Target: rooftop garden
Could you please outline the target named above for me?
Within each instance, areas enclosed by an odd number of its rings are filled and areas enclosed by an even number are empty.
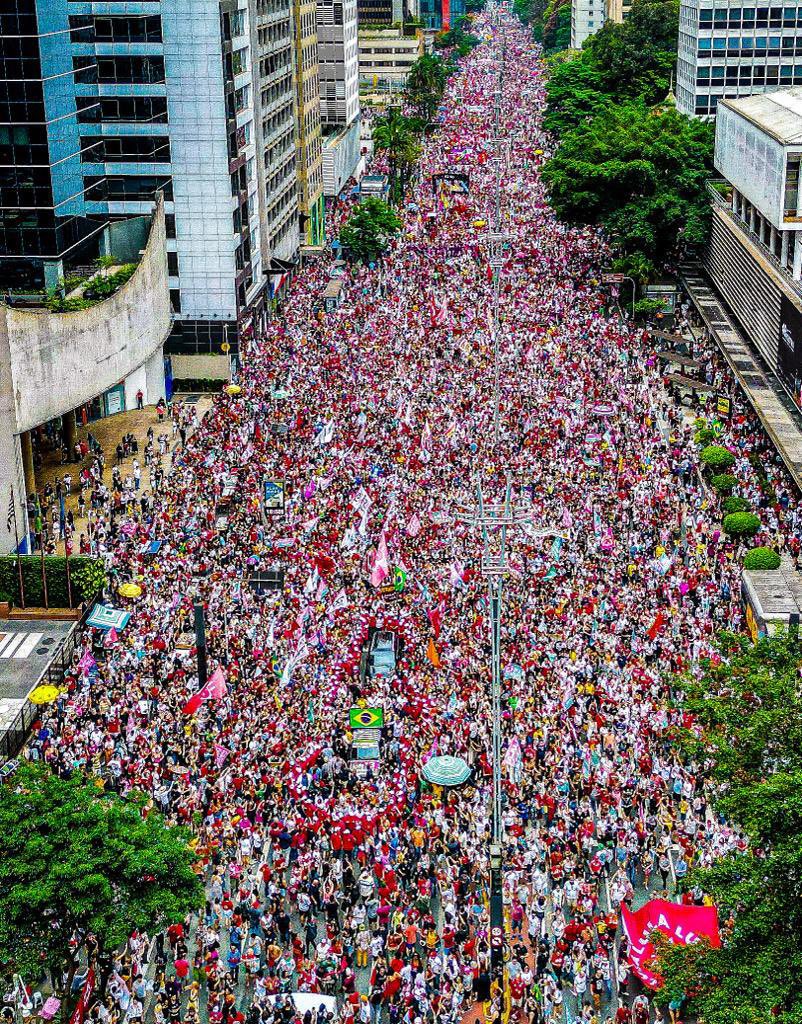
[[[96,262],[96,271],[88,277],[80,274],[67,275],[60,283],[58,288],[53,289],[46,295],[45,304],[50,311],[58,313],[78,311],[88,309],[112,296],[130,279],[137,268],[138,263],[119,263],[114,256],[101,256]]]

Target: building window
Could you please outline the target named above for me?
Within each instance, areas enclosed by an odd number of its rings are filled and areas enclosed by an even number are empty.
[[[97,58],[97,81],[101,83],[114,84],[148,84],[161,83],[165,82],[164,65],[164,58],[160,56],[142,56],[105,56]]]
[[[85,181],[85,197],[87,201],[129,202],[154,202],[157,192],[163,191],[165,200],[170,202],[173,198],[172,179],[168,176],[151,176],[131,175],[129,176],[86,176]]]
[[[165,136],[81,136],[81,157],[84,162],[151,162],[170,163],[170,147],[169,138]]]

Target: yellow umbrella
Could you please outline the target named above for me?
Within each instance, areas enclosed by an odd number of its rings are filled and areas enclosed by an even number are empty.
[[[233,396],[239,395],[243,389],[238,385],[233,383],[226,386],[224,390],[228,395]]]
[[[473,227],[478,228],[485,227],[487,222],[483,219],[478,219],[473,221]]]
[[[59,689],[55,686],[48,684],[38,685],[30,694],[28,698],[30,702],[36,705],[43,705],[51,703],[59,696]]]
[[[119,586],[118,592],[121,596],[129,598],[138,598],[142,593],[142,589],[138,584],[132,583],[124,583]]]

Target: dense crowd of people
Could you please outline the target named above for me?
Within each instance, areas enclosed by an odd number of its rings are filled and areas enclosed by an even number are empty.
[[[481,482],[486,501],[499,501],[509,472],[515,504],[529,515],[514,532],[503,615],[504,889],[509,921],[509,992],[515,1014],[528,1021],[574,1019],[646,1023],[656,1012],[630,978],[618,907],[661,891],[681,894],[688,869],[742,845],[741,837],[709,813],[703,777],[671,744],[678,713],[669,709],[670,677],[713,653],[717,629],[740,626],[737,567],[697,471],[692,421],[665,396],[652,341],[609,309],[598,275],[610,255],[598,231],[560,225],[550,210],[538,171],[552,144],[542,129],[543,69],[528,33],[503,12],[478,18],[479,44],[448,84],[440,129],[426,141],[401,235],[379,267],[348,266],[343,304],[333,313],[319,308],[332,264],[322,257],[299,272],[266,334],[242,339],[240,386],[220,395],[163,480],[124,487],[94,544],[106,561],[112,596],[133,618],[112,644],[86,633],[64,696],[47,713],[26,754],[61,772],[93,771],[110,791],[144,790],[168,820],[192,826],[208,889],[201,919],[175,923],[166,936],[132,936],[107,1002],[93,1011],[100,1024],[141,1019],[148,1001],[156,1020],[289,1024],[297,1014],[279,996],[292,990],[338,995],[344,1024],[458,1024],[474,1003],[499,999],[489,979],[487,860],[490,785],[488,607],[481,571],[481,538],[463,516]],[[500,134],[509,141],[500,188],[507,249],[500,296],[501,441],[492,441],[494,358],[488,240],[497,189],[492,94],[501,80]],[[182,709],[199,687],[189,633],[194,595],[205,603],[211,668],[222,668],[226,692],[188,716]],[[379,760],[355,764],[348,711],[355,704],[384,711]],[[453,790],[429,786],[420,775],[426,760],[446,754],[462,757],[473,770],[468,784]],[[365,673],[363,652],[378,628],[396,637],[398,660],[392,675]],[[448,170],[470,176],[467,195],[432,190],[432,176]],[[247,580],[265,568],[283,570],[283,586],[259,595]],[[262,514],[263,480],[283,483],[286,507]],[[755,426],[746,419],[732,425],[746,455]],[[119,583],[139,582],[139,599],[116,597]],[[326,1011],[309,1010],[303,1024],[319,1023]],[[150,540],[163,542],[155,557],[144,553]]]

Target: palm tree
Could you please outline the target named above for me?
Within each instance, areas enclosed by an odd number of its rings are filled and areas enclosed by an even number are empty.
[[[408,181],[411,170],[420,154],[420,147],[410,121],[398,108],[392,107],[385,116],[376,120],[372,133],[376,150],[387,152],[391,181],[391,192],[396,202],[400,198]]]
[[[427,122],[431,120],[440,102],[446,84],[447,72],[444,62],[439,56],[426,54],[417,59],[409,70],[407,81],[407,95],[410,102]]]

